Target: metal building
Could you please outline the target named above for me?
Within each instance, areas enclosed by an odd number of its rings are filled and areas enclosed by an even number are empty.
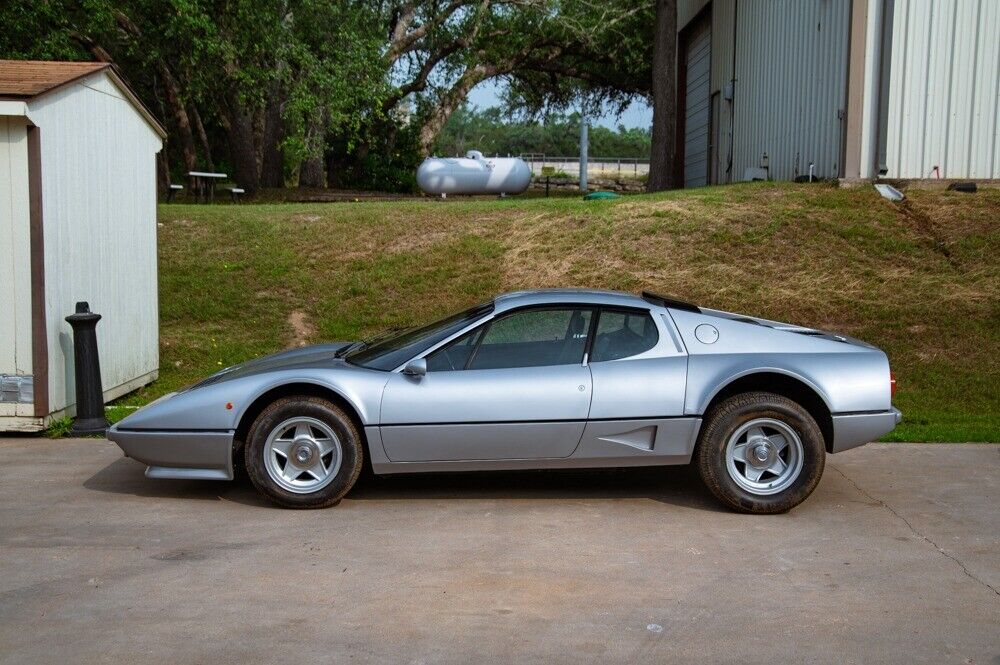
[[[789,180],[803,176],[857,178],[1000,178],[1000,3],[995,0],[678,0],[678,175],[685,187],[762,178]]]
[[[103,318],[97,329],[105,400],[112,399],[155,379],[158,371],[158,336],[155,157],[166,133],[111,66],[103,63],[0,61],[0,430],[36,430],[44,428],[52,417],[74,413],[75,399],[72,329],[63,319],[73,312],[76,301],[87,301]]]

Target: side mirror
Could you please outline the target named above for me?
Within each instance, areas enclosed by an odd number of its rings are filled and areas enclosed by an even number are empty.
[[[427,372],[427,363],[425,358],[419,358],[411,361],[403,368],[402,372],[406,375],[416,377],[423,377]]]

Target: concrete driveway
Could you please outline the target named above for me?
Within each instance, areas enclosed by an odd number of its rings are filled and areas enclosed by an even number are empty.
[[[105,440],[0,439],[0,663],[150,662],[168,663],[379,662],[412,663],[547,662],[662,662],[1000,663],[1000,445],[873,445],[829,458],[824,479],[811,499],[786,516],[750,517],[725,512],[713,502],[690,469],[482,474],[366,478],[338,508],[304,513],[275,509],[262,502],[247,483],[147,481],[142,467]]]

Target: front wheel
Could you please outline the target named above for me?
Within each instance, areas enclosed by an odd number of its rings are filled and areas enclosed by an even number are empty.
[[[700,435],[697,453],[697,462],[702,479],[713,494],[731,508],[745,513],[769,514],[786,512],[806,499],[819,483],[825,464],[825,446],[822,434],[812,416],[797,403],[780,395],[763,392],[752,392],[734,396],[724,401],[709,413]]]
[[[245,457],[245,463],[248,474],[258,491],[277,504],[291,508],[320,508],[335,505],[352,488],[360,473],[363,462],[363,448],[358,430],[349,416],[339,407],[324,399],[310,396],[282,398],[269,405],[256,419],[249,432]]]

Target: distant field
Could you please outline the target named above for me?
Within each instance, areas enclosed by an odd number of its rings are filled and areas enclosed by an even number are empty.
[[[161,379],[153,385],[121,401],[122,405],[143,403],[229,365],[295,344],[355,339],[386,327],[419,323],[514,288],[573,286],[668,292],[710,306],[847,333],[875,343],[888,352],[900,386],[896,401],[907,417],[891,439],[919,441],[1000,441],[1000,191],[993,189],[971,195],[913,190],[902,210],[878,197],[870,188],[838,189],[829,186],[757,183],[591,202],[576,198],[199,206],[160,206]]]

